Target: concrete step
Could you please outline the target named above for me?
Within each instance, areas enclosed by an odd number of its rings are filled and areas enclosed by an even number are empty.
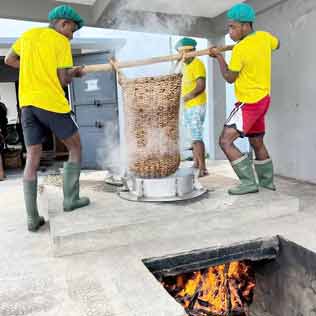
[[[207,232],[226,231],[235,230],[251,223],[255,225],[264,221],[276,219],[297,213],[299,209],[299,202],[297,198],[270,191],[263,190],[258,194],[253,194],[246,196],[229,196],[224,189],[218,189],[199,200],[177,203],[141,203],[122,200],[115,193],[99,192],[89,189],[83,191],[83,195],[88,195],[93,202],[88,206],[73,212],[66,213],[62,212],[62,194],[60,188],[52,186],[43,186],[41,196],[42,208],[46,206],[49,216],[51,232],[52,248],[55,256],[61,256],[90,251],[94,251],[152,241],[156,243],[160,240],[179,239],[189,236],[203,235]],[[261,236],[265,236],[264,231]]]

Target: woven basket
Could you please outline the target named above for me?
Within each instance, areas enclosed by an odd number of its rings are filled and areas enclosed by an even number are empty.
[[[124,78],[120,83],[122,87],[124,104],[125,120],[125,129],[128,151],[128,162],[129,170],[139,177],[156,178],[168,176],[175,172],[179,166],[180,162],[179,144],[178,140],[179,110],[182,74],[175,74],[166,76],[141,78],[132,80]]]

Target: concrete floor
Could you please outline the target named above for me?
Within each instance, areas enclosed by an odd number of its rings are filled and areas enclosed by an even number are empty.
[[[240,197],[232,197],[226,194],[227,187],[237,182],[227,162],[212,162],[209,167],[211,175],[203,179],[203,184],[211,190],[206,197],[191,202],[171,204],[153,204],[129,202],[122,200],[103,185],[103,173],[88,173],[82,177],[82,191],[92,199],[91,206],[66,214],[60,212],[61,198],[60,188],[53,186],[41,186],[40,204],[43,214],[50,212],[50,230],[47,224],[37,235],[26,232],[21,181],[18,177],[11,177],[6,181],[0,183],[0,208],[1,212],[0,225],[1,234],[0,253],[0,316],[16,316],[20,315],[43,316],[113,316],[125,314],[139,316],[184,316],[184,311],[165,291],[143,264],[142,259],[157,257],[208,247],[222,247],[255,239],[280,235],[316,252],[315,185],[280,178],[276,180],[278,191],[273,193],[262,189],[259,194]]]

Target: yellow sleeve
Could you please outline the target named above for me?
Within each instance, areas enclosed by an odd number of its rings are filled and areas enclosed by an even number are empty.
[[[73,61],[71,47],[70,42],[67,40],[60,42],[59,44],[58,42],[59,48],[57,52],[57,68],[68,68],[73,67]]]
[[[14,44],[13,44],[11,48],[16,55],[20,56],[21,52],[21,38],[20,38],[16,40]]]
[[[203,62],[199,60],[198,61],[195,66],[194,69],[194,75],[195,79],[202,78],[206,78],[206,70]]]
[[[230,71],[236,72],[240,72],[242,69],[243,68],[242,55],[238,46],[235,46],[233,49],[231,59],[228,67]]]
[[[269,33],[268,32],[270,42],[271,44],[271,48],[272,50],[276,50],[278,48],[279,44],[279,39],[271,34]]]

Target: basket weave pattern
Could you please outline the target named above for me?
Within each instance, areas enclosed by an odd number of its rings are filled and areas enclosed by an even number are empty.
[[[125,118],[125,129],[128,152],[128,165],[130,171],[141,177],[152,178],[156,178],[168,176],[175,172],[179,166],[180,162],[179,144],[178,142],[179,134],[178,130],[179,120],[179,109],[181,89],[181,74],[175,74],[166,76],[141,78],[132,80],[124,79],[121,83],[123,94]]]

